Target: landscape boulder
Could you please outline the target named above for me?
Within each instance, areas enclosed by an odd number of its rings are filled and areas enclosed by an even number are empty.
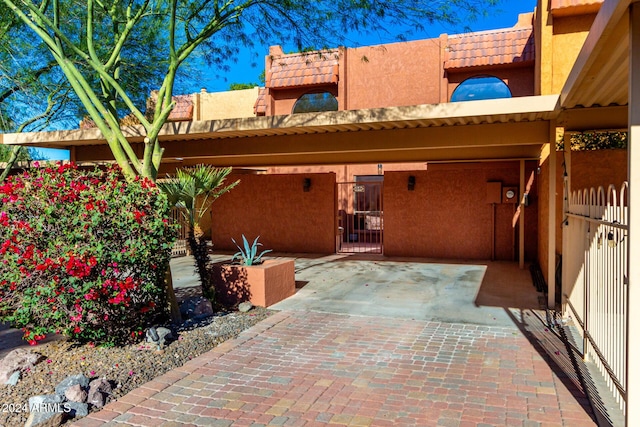
[[[8,384],[10,379],[15,381],[15,372],[24,372],[34,367],[42,358],[40,354],[28,349],[18,348],[8,353],[2,360],[0,363],[0,383],[4,384]]]

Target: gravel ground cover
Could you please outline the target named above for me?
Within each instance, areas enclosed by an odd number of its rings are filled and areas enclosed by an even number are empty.
[[[22,411],[31,396],[53,393],[56,385],[68,376],[81,373],[92,379],[103,377],[112,383],[114,390],[107,402],[114,400],[158,376],[185,363],[225,341],[235,337],[241,332],[269,316],[273,312],[258,306],[246,313],[235,312],[225,313],[217,313],[213,316],[196,322],[189,321],[173,331],[179,336],[162,350],[158,352],[156,347],[145,343],[120,347],[106,348],[87,345],[78,346],[62,340],[45,343],[31,348],[43,356],[43,360],[28,372],[24,373],[22,378],[16,386],[0,385],[0,426],[10,427],[24,425],[30,413]]]

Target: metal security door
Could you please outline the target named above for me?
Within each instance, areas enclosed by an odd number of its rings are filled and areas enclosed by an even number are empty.
[[[373,180],[358,179],[354,182],[337,183],[338,230],[337,241],[337,253],[360,253],[383,254],[383,219],[382,198],[383,184],[381,175],[379,179]]]

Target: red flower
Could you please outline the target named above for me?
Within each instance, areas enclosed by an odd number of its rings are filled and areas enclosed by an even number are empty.
[[[93,210],[94,208],[94,207],[93,203],[89,202],[85,204],[85,209],[89,211]]]
[[[147,215],[143,212],[139,211],[137,209],[133,211],[135,219],[138,223],[140,223],[142,222],[142,218],[146,216]]]

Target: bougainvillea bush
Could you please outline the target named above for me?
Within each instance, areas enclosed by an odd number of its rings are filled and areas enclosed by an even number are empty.
[[[152,182],[145,179],[126,182],[117,167],[84,171],[71,164],[61,164],[51,167],[36,167],[22,175],[10,177],[0,188],[0,319],[24,330],[24,338],[33,344],[53,332],[61,333],[81,342],[120,344],[138,339],[145,327],[166,313],[166,295],[164,279],[176,230],[169,222],[170,208],[164,195]]]

